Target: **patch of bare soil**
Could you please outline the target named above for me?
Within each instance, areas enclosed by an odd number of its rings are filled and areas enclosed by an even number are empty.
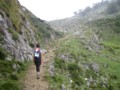
[[[45,75],[48,70],[47,69],[49,68],[47,68],[49,64],[48,64],[51,59],[51,57],[52,59],[54,55],[53,50],[49,50],[43,57],[42,64],[40,70],[40,79],[37,79],[37,75],[34,63],[30,66],[27,72],[26,76],[24,80],[24,85],[23,90],[49,90],[49,84],[45,79]]]

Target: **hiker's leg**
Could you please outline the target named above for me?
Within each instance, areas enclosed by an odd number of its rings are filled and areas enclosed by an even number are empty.
[[[37,62],[36,68],[38,73],[39,71],[40,73],[40,62]]]
[[[40,73],[40,62],[38,62],[37,65],[37,79],[39,79]]]
[[[36,67],[36,73],[37,71],[37,61],[35,60],[34,59],[34,63]]]
[[[37,63],[36,65],[36,72],[38,72]]]

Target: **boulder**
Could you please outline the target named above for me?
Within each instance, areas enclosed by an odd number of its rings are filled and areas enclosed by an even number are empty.
[[[95,63],[93,63],[89,66],[97,73],[98,73],[100,69],[99,65]]]

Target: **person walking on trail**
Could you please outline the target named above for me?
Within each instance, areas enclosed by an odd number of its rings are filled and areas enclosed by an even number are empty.
[[[36,65],[37,78],[38,80],[40,77],[40,68],[42,57],[41,53],[40,46],[39,44],[36,44],[36,47],[34,51],[34,58],[33,56],[35,67]]]

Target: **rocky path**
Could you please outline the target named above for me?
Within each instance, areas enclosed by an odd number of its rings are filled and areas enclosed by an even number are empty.
[[[40,74],[40,79],[37,79],[36,76],[35,66],[36,65],[32,64],[27,72],[27,74],[24,80],[24,86],[23,90],[49,90],[49,85],[47,81],[45,79],[45,75],[48,70],[49,61],[53,58],[54,55],[53,50],[53,49],[49,50],[43,57],[43,62],[41,66],[41,67],[40,71],[41,69]]]

